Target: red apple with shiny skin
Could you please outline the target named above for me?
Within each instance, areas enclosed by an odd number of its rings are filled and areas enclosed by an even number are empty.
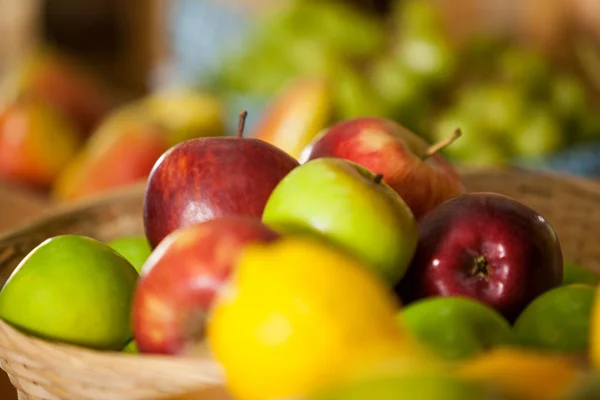
[[[332,157],[343,158],[357,163],[376,173],[382,174],[384,181],[392,187],[405,201],[411,209],[416,218],[419,218],[439,204],[448,199],[464,192],[464,187],[459,176],[450,163],[439,154],[428,153],[433,148],[426,141],[394,121],[380,118],[367,117],[349,120],[336,124],[316,137],[314,141],[306,147],[300,158],[301,163],[313,159],[324,157]]]
[[[177,229],[222,216],[233,215],[247,215],[260,219],[268,198],[275,187],[289,172],[299,165],[297,160],[278,148],[261,140],[241,137],[241,128],[237,137],[209,137],[193,139],[179,144],[170,149],[157,161],[150,174],[144,200],[144,222],[145,232],[150,244],[154,248],[170,233]]]
[[[431,296],[464,296],[477,299],[491,306],[512,322],[535,297],[546,291],[561,285],[563,272],[563,260],[559,239],[550,224],[537,212],[509,197],[493,193],[469,193],[450,199],[423,217],[419,223],[419,241],[416,252],[407,273],[396,289],[403,301],[408,302]]]
[[[207,221],[193,226],[180,229],[169,235],[153,252],[144,265],[134,299],[132,314],[134,336],[140,351],[144,353],[167,354],[186,354],[192,352],[197,344],[202,340],[205,318],[214,298],[231,273],[237,257],[243,248],[250,243],[274,241],[279,235],[253,217],[239,216],[228,216]]]

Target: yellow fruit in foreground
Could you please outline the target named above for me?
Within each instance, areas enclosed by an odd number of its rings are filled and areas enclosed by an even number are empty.
[[[600,288],[596,292],[591,318],[590,327],[590,358],[593,365],[595,369],[600,369]]]
[[[498,348],[477,358],[467,362],[458,367],[458,373],[459,377],[481,381],[486,381],[497,384],[507,395],[524,400],[548,400],[557,399],[576,383],[581,376],[582,372],[571,360],[563,356],[547,353],[541,353],[536,351],[507,348]]]
[[[285,238],[274,243],[251,245],[243,252],[231,281],[216,302],[207,330],[208,339],[215,356],[224,367],[229,388],[236,398],[244,400],[262,400],[300,395],[328,385],[346,376],[371,368],[384,369],[391,358],[402,358],[408,351],[409,342],[395,320],[399,306],[386,285],[361,264],[345,254],[313,240],[297,238]]]

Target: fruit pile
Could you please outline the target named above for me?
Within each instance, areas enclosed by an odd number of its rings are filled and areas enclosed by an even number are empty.
[[[237,136],[197,138],[172,146],[154,166],[145,192],[143,216],[145,235],[105,242],[70,234],[47,239],[22,260],[0,292],[0,318],[20,330],[38,337],[106,351],[198,357],[212,356],[224,369],[227,387],[234,398],[245,400],[296,398],[315,400],[421,398],[430,400],[537,399],[583,399],[598,386],[598,377],[578,361],[581,356],[600,366],[600,309],[596,290],[600,277],[584,268],[564,262],[559,240],[553,228],[538,212],[501,193],[466,193],[457,172],[438,152],[460,138],[459,131],[433,146],[392,120],[365,117],[343,121],[328,128],[303,150],[300,162],[273,144],[243,135],[246,113],[241,114]]]
[[[211,96],[189,90],[157,93],[138,100],[122,102],[115,93],[85,69],[63,54],[53,49],[39,48],[21,60],[0,83],[0,179],[26,186],[52,195],[57,201],[73,201],[146,179],[153,165],[161,154],[172,145],[193,137],[222,135],[223,130],[223,112],[221,102]]]
[[[320,99],[309,108],[320,112],[319,127],[306,127],[306,136],[340,120],[367,115],[394,119],[431,142],[447,135],[449,125],[462,127],[464,139],[443,153],[449,158],[463,164],[484,165],[499,165],[526,160],[547,161],[552,155],[576,144],[600,140],[600,120],[593,92],[576,65],[571,65],[534,49],[495,37],[473,37],[464,43],[452,42],[438,10],[425,0],[399,0],[394,10],[384,17],[361,12],[344,2],[300,0],[276,10],[257,23],[255,30],[241,52],[224,58],[212,83],[223,93],[234,97],[238,94],[269,99],[285,85],[294,85],[280,103],[292,97],[300,103],[303,96]],[[324,80],[327,86],[310,91],[295,82],[308,78]],[[306,107],[297,106],[290,114],[313,116]]]

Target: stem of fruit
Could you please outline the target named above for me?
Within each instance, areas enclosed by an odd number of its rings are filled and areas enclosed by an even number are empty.
[[[489,273],[487,260],[486,259],[483,255],[481,255],[476,258],[474,267],[473,268],[472,272],[472,276],[483,277],[483,278],[487,277],[488,273]]]
[[[424,160],[436,154],[445,148],[450,145],[455,141],[462,136],[462,132],[460,128],[457,128],[452,135],[445,139],[431,146],[426,150],[423,160]]]
[[[383,175],[384,174],[378,173],[374,176],[373,181],[378,184],[383,180]]]
[[[244,132],[246,119],[248,114],[246,110],[242,110],[239,115],[239,119],[238,126],[237,135],[235,135],[239,138],[242,138]]]

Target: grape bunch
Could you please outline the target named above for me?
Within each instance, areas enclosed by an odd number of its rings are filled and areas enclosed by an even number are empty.
[[[578,75],[536,51],[498,38],[475,38],[459,48],[449,40],[439,11],[428,2],[419,0],[397,0],[392,10],[383,16],[359,10],[346,2],[330,0],[299,0],[266,16],[259,22],[243,51],[226,57],[219,67],[214,81],[219,91],[269,100],[291,81],[304,76],[325,77],[330,82],[332,122],[360,116],[373,116],[393,119],[433,142],[447,137],[457,128],[461,128],[464,136],[444,151],[445,155],[459,163],[478,165],[499,165],[521,160],[543,160],[567,147],[583,142],[600,140],[600,118],[585,86]]]
[[[460,127],[463,132],[463,138],[445,150],[447,156],[463,163],[482,165],[501,165],[517,160],[543,160],[565,148],[581,142],[600,139],[600,120],[584,85],[576,74],[564,68],[554,67],[546,57],[532,49],[508,44],[496,44],[492,52],[485,56],[476,52],[465,51],[463,59],[465,69],[470,69],[468,76],[451,92],[449,104],[435,116],[429,130],[431,140],[446,137],[451,130]],[[480,62],[481,59],[493,60],[493,63]]]

